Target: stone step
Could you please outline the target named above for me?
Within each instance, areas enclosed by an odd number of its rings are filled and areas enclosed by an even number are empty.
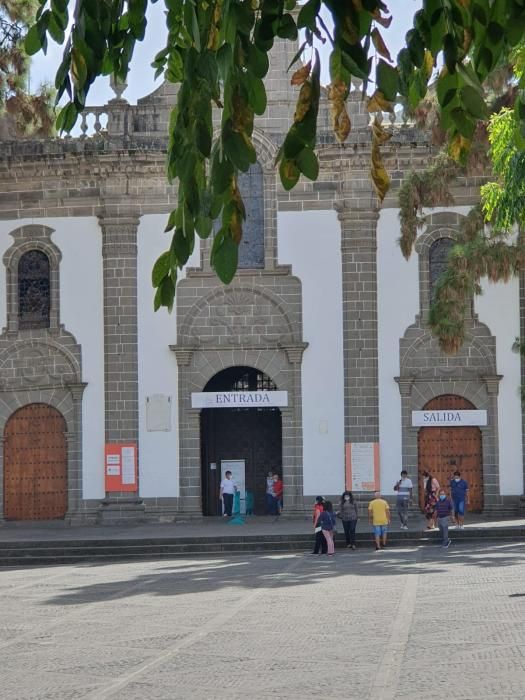
[[[182,556],[203,554],[258,553],[309,551],[314,540],[311,534],[237,535],[204,538],[198,537],[96,540],[55,540],[0,542],[0,566],[50,565],[74,563],[125,561],[148,559],[166,559]],[[482,528],[459,531],[452,529],[451,534],[454,543],[481,541],[522,541],[525,536],[525,528]],[[389,533],[389,546],[437,545],[439,541],[438,531],[428,532],[406,531]],[[367,533],[359,533],[356,538],[359,549],[371,547],[371,536]],[[344,549],[344,538],[339,534],[336,540],[336,547]]]

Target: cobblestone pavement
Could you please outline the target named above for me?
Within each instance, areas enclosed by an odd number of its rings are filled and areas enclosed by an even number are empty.
[[[525,696],[525,544],[497,543],[488,548],[482,546],[385,550],[377,554],[369,549],[339,552],[332,558],[297,554],[206,557],[97,566],[93,565],[1,570],[0,575],[0,656],[1,700],[160,699],[338,698],[365,700],[521,699]]]

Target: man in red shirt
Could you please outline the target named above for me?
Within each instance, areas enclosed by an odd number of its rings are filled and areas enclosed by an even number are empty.
[[[315,555],[320,554],[327,554],[327,543],[325,538],[323,535],[321,526],[319,522],[319,518],[324,509],[323,505],[324,499],[322,496],[316,496],[312,517],[312,521],[314,526],[315,537],[314,550],[310,553]]]

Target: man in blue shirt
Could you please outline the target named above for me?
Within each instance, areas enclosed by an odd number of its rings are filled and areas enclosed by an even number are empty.
[[[454,514],[458,528],[461,529],[464,527],[464,516],[466,508],[469,504],[469,487],[467,481],[462,479],[459,471],[455,471],[452,478],[449,483],[450,487],[452,501],[454,506]]]

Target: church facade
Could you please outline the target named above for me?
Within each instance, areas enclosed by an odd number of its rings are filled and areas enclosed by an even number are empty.
[[[466,341],[456,356],[443,355],[426,322],[434,286],[463,218],[478,199],[482,176],[460,179],[453,185],[454,203],[428,211],[412,257],[407,263],[400,254],[397,191],[407,171],[425,167],[434,152],[427,135],[408,123],[392,122],[393,138],[382,149],[394,185],[380,207],[369,180],[370,142],[368,119],[357,91],[348,100],[354,130],[347,144],[337,144],[330,131],[326,100],[321,107],[319,147],[320,174],[317,182],[302,181],[289,194],[281,188],[273,162],[293,114],[296,95],[285,72],[294,51],[277,44],[270,65],[267,115],[257,120],[254,139],[259,161],[240,179],[248,213],[237,276],[229,286],[221,285],[209,265],[209,239],[196,248],[179,282],[173,312],[153,312],[152,265],[169,244],[164,221],[176,203],[176,193],[165,178],[166,126],[174,95],[169,83],[132,106],[119,94],[105,106],[87,109],[78,138],[4,142],[0,152],[0,479],[0,521],[64,519],[73,522],[105,522],[221,514],[217,490],[223,470],[231,465],[256,514],[264,512],[265,477],[269,469],[283,475],[285,513],[303,514],[316,494],[335,495],[350,487],[365,498],[376,486],[388,496],[402,467],[421,485],[421,472],[427,468],[444,483],[457,468],[471,484],[472,508],[488,514],[518,513],[524,478],[521,356],[511,349],[525,322],[524,279],[485,287],[468,312]]]

